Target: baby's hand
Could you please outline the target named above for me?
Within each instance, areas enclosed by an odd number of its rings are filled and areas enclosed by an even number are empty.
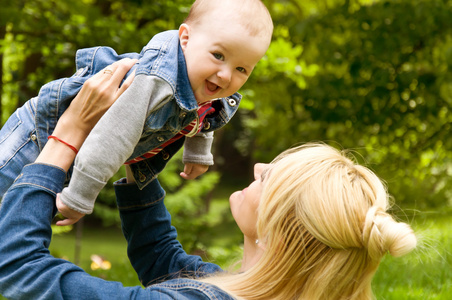
[[[190,179],[194,179],[200,175],[201,175],[207,171],[209,167],[208,165],[204,165],[192,163],[186,163],[184,167],[184,171],[180,173],[180,176],[185,179],[190,180]]]
[[[62,220],[56,222],[56,225],[61,226],[71,225],[76,223],[77,222],[85,215],[72,209],[68,207],[62,202],[60,198],[60,194],[57,194],[56,201],[56,206],[58,210],[66,219]]]

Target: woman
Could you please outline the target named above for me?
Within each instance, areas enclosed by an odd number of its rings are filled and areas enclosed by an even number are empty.
[[[117,86],[134,61],[122,61],[110,67],[114,73],[100,73],[88,81],[58,123],[54,133],[60,140],[50,139],[34,164],[26,166],[14,184],[5,195],[0,213],[0,231],[2,235],[0,246],[0,293],[10,299],[126,299],[130,298],[167,299],[372,299],[371,280],[383,256],[387,253],[399,257],[415,248],[416,238],[407,224],[395,222],[386,211],[388,207],[388,195],[383,184],[371,171],[355,163],[337,150],[322,144],[307,145],[285,151],[270,164],[256,164],[254,171],[255,180],[245,189],[230,195],[231,213],[244,235],[244,254],[240,272],[233,274],[222,271],[217,265],[204,262],[198,257],[187,255],[176,239],[176,231],[170,224],[170,216],[164,205],[164,192],[156,179],[143,190],[138,189],[129,176],[115,184],[123,231],[128,243],[128,255],[146,290],[139,287],[124,287],[119,283],[106,281],[89,275],[72,263],[51,257],[48,250],[51,236],[50,223],[56,211],[55,198],[62,188],[66,174],[76,155],[73,147],[78,149],[102,114],[127,87],[127,82],[119,90]]]

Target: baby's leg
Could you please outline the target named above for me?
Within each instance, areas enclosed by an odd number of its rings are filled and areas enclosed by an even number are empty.
[[[18,109],[10,117],[0,131],[0,199],[1,199],[25,165],[35,161],[39,153],[39,149],[37,141],[34,118],[35,113],[29,100],[28,102]]]

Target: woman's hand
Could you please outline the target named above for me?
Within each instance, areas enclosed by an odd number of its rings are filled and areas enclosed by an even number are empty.
[[[128,59],[124,59],[115,63],[94,75],[93,77],[86,81],[78,95],[61,117],[55,129],[54,134],[64,141],[72,141],[69,143],[79,149],[91,130],[102,116],[108,109],[130,85],[134,77],[130,75],[121,87],[118,87],[125,75],[136,62],[136,60]]]
[[[133,74],[119,87],[122,80],[126,74],[136,62],[136,60],[128,59],[123,59],[109,66],[86,81],[81,90],[60,118],[52,135],[79,150],[84,141],[89,134],[91,130],[102,116],[108,109],[130,85],[133,80]],[[47,143],[38,157],[36,162],[51,164],[59,167],[67,171],[73,162],[76,153],[69,147],[56,139],[50,139]]]

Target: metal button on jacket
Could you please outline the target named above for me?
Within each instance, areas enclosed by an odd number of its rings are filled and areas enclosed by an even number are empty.
[[[209,122],[206,120],[204,120],[203,123],[203,129],[206,130],[210,129],[210,122]]]
[[[164,150],[160,151],[162,152],[162,156],[163,160],[168,160],[170,157],[169,153]]]
[[[232,107],[236,106],[237,103],[235,99],[230,98],[227,100],[230,106]]]
[[[157,140],[160,142],[163,142],[164,140],[164,138],[160,136],[158,138],[157,136]]]
[[[141,172],[139,170],[138,174],[139,176],[139,180],[140,182],[144,182],[146,180],[146,176]]]

